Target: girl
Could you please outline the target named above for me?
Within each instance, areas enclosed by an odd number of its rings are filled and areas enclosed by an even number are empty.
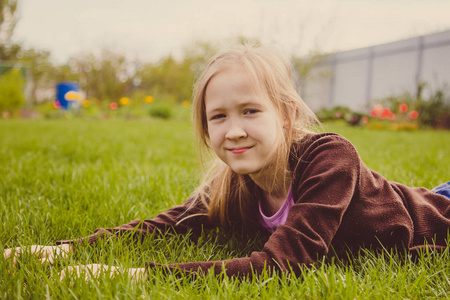
[[[217,274],[224,270],[228,276],[247,276],[265,269],[300,272],[302,266],[314,263],[319,258],[331,252],[339,254],[349,251],[357,251],[363,247],[380,248],[402,247],[414,252],[428,243],[437,249],[445,249],[450,220],[450,200],[448,183],[435,192],[422,188],[412,188],[387,180],[365,166],[352,144],[340,135],[329,133],[315,134],[311,130],[317,119],[293,88],[290,65],[275,51],[268,48],[246,45],[219,54],[210,61],[194,87],[193,118],[197,135],[204,146],[214,151],[218,159],[200,186],[186,202],[148,220],[139,220],[111,229],[97,229],[92,235],[76,241],[72,240],[61,241],[54,247],[32,246],[29,251],[39,253],[44,260],[52,261],[55,255],[65,256],[81,243],[94,243],[100,239],[127,234],[145,236],[157,231],[172,230],[180,234],[191,230],[195,236],[203,230],[219,226],[230,232],[242,232],[252,234],[256,231],[264,231],[271,234],[262,251],[253,252],[250,256],[223,261],[192,262],[163,266],[150,262],[145,268],[131,269],[130,273],[142,278],[152,268],[167,268],[195,274],[211,271]],[[76,272],[88,267],[95,274],[105,266],[99,265],[75,267]],[[5,258],[22,250],[18,248],[5,250]]]

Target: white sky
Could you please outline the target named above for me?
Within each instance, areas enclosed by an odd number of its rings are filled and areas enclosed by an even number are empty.
[[[183,48],[199,40],[223,43],[239,35],[258,38],[264,43],[273,43],[287,53],[304,54],[310,51],[336,51],[364,47],[393,41],[423,34],[450,29],[450,1],[444,0],[263,0],[19,0],[20,19],[15,32],[16,40],[22,41],[27,47],[34,47],[51,51],[53,59],[58,62],[64,62],[70,57],[82,52],[90,52],[105,48],[127,55],[131,60],[136,58],[146,61],[153,61],[169,54],[179,55]]]

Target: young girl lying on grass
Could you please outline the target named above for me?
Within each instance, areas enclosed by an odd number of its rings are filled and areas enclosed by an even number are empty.
[[[416,251],[428,244],[437,249],[447,248],[447,236],[450,225],[450,183],[444,184],[433,191],[423,188],[413,188],[387,180],[364,165],[353,145],[341,135],[330,133],[312,133],[317,119],[293,88],[290,65],[273,49],[246,45],[218,54],[209,63],[195,85],[193,107],[193,119],[197,134],[204,146],[213,150],[218,159],[200,186],[186,202],[148,220],[139,220],[111,229],[98,229],[90,236],[76,240],[59,241],[57,246],[36,246],[4,250],[5,258],[27,250],[50,262],[58,255],[65,257],[82,243],[95,243],[100,239],[131,234],[142,237],[154,232],[172,230],[180,235],[189,231],[195,235],[218,226],[230,232],[243,232],[249,234],[259,231],[272,233],[261,252],[254,252],[248,257],[236,258],[224,261],[187,262],[164,266],[149,261],[146,267],[127,270],[140,279],[156,267],[196,274],[212,271],[217,274],[224,270],[228,276],[244,276],[261,273],[264,269],[298,273],[303,266],[313,263],[330,252],[340,254],[365,248],[398,248]],[[69,269],[70,273],[88,269],[95,274],[108,267],[94,264]]]

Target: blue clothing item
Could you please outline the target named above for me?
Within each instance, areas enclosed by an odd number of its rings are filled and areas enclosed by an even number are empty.
[[[432,189],[432,192],[442,195],[450,199],[450,181],[439,185],[436,187]]]

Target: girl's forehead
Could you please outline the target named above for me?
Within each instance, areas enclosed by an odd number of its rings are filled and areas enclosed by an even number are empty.
[[[255,70],[248,69],[241,65],[237,64],[228,64],[223,67],[211,77],[205,87],[205,97],[207,91],[211,90],[211,86],[224,85],[228,82],[240,83],[245,82],[247,88],[251,88],[254,92],[264,97],[268,94],[264,86],[264,79],[259,77]],[[235,85],[234,87],[239,87]]]
[[[261,87],[246,69],[240,66],[231,66],[218,72],[213,76],[211,78],[205,88],[204,98],[205,102],[208,102],[208,98],[214,98],[218,97],[222,98],[233,97],[245,97],[258,96],[258,98],[266,95],[265,91]]]

